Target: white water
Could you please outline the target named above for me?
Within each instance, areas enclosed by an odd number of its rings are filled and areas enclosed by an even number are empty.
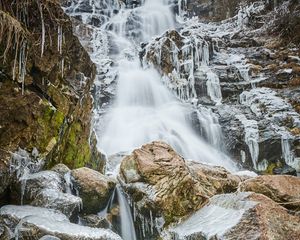
[[[120,208],[121,231],[121,235],[123,239],[127,240],[135,240],[137,239],[136,235],[133,221],[130,208],[126,199],[123,192],[122,191],[118,185],[116,188],[117,198],[118,196],[118,201]]]
[[[146,69],[142,68],[140,62],[135,46],[135,42],[141,40],[149,40],[150,36],[156,36],[165,32],[165,30],[174,28],[173,16],[165,1],[155,0],[146,0],[143,6],[133,9],[123,9],[106,23],[103,27],[109,27],[113,42],[118,54],[113,56],[116,62],[118,74],[118,82],[116,100],[105,117],[104,122],[100,136],[99,146],[107,155],[111,155],[121,152],[129,152],[138,147],[146,143],[156,140],[162,140],[168,143],[186,158],[224,166],[230,169],[234,168],[231,161],[223,154],[209,145],[194,132],[188,119],[189,110],[186,105],[178,101],[166,86],[162,84],[161,77],[156,70],[150,67]],[[131,29],[139,29],[142,34],[132,40],[133,35],[127,30],[132,23]],[[130,21],[133,15],[140,21]]]

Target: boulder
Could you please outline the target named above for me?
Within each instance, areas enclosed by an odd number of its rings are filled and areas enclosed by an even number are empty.
[[[41,237],[45,235],[51,235],[57,237],[62,240],[79,240],[83,239],[88,240],[122,240],[121,237],[114,233],[110,230],[106,229],[92,228],[79,225],[67,222],[62,222],[58,223],[54,220],[46,218],[33,216],[28,216],[30,217],[24,218],[22,223],[22,227],[17,229],[17,233],[20,240],[34,239],[36,237]]]
[[[233,239],[262,239],[267,240],[280,239],[284,239],[288,236],[289,239],[299,239],[300,233],[300,218],[289,214],[286,209],[280,206],[264,195],[248,192],[238,192],[231,194],[223,194],[212,197],[207,205],[195,213],[183,222],[163,233],[163,239],[197,239],[201,240],[212,239],[217,240],[222,239],[226,240]]]
[[[62,177],[57,173],[53,171],[41,171],[41,172],[30,174],[24,174],[20,180],[21,188],[21,195],[24,194],[24,195],[20,197],[23,198],[24,202],[29,203],[35,199],[38,193],[44,189],[50,189],[57,192],[62,192],[64,189],[64,183]]]
[[[63,164],[61,163],[56,165],[50,170],[53,171],[61,175],[62,176],[63,176],[67,173],[71,171],[65,164]]]
[[[0,209],[0,224],[10,229],[10,231],[16,234],[20,240],[33,239],[38,239],[44,237],[47,235],[55,239],[68,240],[78,240],[82,239],[91,240],[105,240],[109,239],[114,240],[121,240],[121,238],[116,234],[109,230],[86,227],[71,223],[65,215],[57,211],[49,209],[29,206],[11,206],[5,206]]]
[[[3,206],[0,210],[0,225],[8,227],[10,230],[14,231],[15,228],[20,221],[25,218],[29,216],[46,217],[49,219],[53,219],[57,222],[67,222],[69,221],[67,217],[63,214],[60,212],[55,210],[38,207],[36,207],[25,205],[21,206],[11,205],[5,205],[7,206]]]
[[[146,215],[149,215],[149,210],[154,217],[163,216],[167,225],[178,218],[188,215],[202,207],[212,195],[219,193],[236,191],[239,181],[239,176],[233,176],[223,168],[216,168],[193,162],[188,163],[180,156],[168,145],[162,142],[153,142],[143,146],[139,149],[134,150],[132,154],[124,158],[121,164],[120,171],[120,179],[123,181],[125,190],[134,200],[139,211]]]
[[[49,208],[61,211],[64,214],[70,218],[73,219],[77,216],[80,211],[81,205],[82,207],[82,202],[81,198],[78,197],[70,194],[57,191],[50,189],[44,189],[38,193],[35,198],[31,203],[31,205],[36,206],[41,206],[47,208]]]
[[[111,223],[104,217],[96,215],[90,214],[92,215],[85,215],[80,217],[80,221],[83,226],[85,226],[97,228],[104,228],[109,229],[111,227]]]
[[[292,176],[282,175],[265,175],[254,178],[249,179],[241,183],[239,187],[239,191],[249,191],[259,193],[264,195],[270,198],[276,202],[289,209],[300,210],[300,178]]]
[[[71,174],[74,179],[74,185],[83,201],[83,212],[88,214],[92,213],[96,213],[105,207],[107,202],[109,199],[111,194],[114,189],[116,184],[114,180],[98,172],[88,168],[84,167],[79,169],[72,170]]]

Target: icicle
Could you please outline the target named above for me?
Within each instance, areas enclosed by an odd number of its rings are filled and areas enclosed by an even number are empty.
[[[24,95],[25,77],[26,73],[27,55],[27,43],[25,39],[20,49],[19,56],[19,72],[18,83],[19,81],[22,85],[22,95]]]
[[[58,30],[57,45],[57,49],[60,54],[62,54],[63,37],[63,33],[62,26],[60,25],[58,25]]]
[[[217,104],[221,104],[222,100],[222,95],[220,86],[219,77],[214,73],[210,70],[206,73],[207,75],[207,83],[206,81],[207,88],[207,92],[211,99]]]
[[[258,128],[257,121],[253,120],[249,120],[243,115],[237,115],[236,118],[244,125],[245,137],[245,142],[248,146],[251,157],[253,164],[254,169],[258,170],[257,169],[257,163],[259,155],[259,146],[258,142],[259,138],[259,133]]]
[[[286,163],[287,164],[291,166],[293,166],[294,160],[294,155],[292,150],[291,149],[290,141],[292,138],[287,134],[283,133],[281,138],[282,156]]]
[[[43,13],[43,9],[42,5],[39,0],[37,1],[39,8],[41,20],[42,33],[41,46],[41,57],[42,57],[44,53],[45,41],[45,26]]]

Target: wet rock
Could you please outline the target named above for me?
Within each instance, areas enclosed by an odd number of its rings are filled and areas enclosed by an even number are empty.
[[[14,233],[18,235],[18,239],[37,239],[41,238],[46,235],[49,235],[58,238],[62,240],[78,240],[82,239],[93,240],[104,240],[108,239],[117,240],[121,240],[121,238],[116,234],[109,230],[99,229],[81,226],[79,225],[70,223],[66,216],[56,211],[48,209],[26,206],[5,206],[0,209],[0,221],[10,228]]]
[[[55,165],[52,169],[51,167],[51,171],[53,171],[61,175],[62,176],[63,176],[67,173],[71,171],[65,164],[59,164]]]
[[[254,178],[249,179],[241,183],[239,187],[240,191],[249,191],[258,193],[263,194],[270,198],[274,201],[289,209],[296,210],[300,211],[300,178],[291,176],[270,176],[264,175],[266,176],[261,176]]]
[[[234,191],[238,187],[239,178],[232,176],[224,168],[215,168],[196,163],[188,163],[181,157],[168,145],[162,142],[153,142],[143,146],[140,149],[134,150],[132,154],[124,158],[121,164],[120,171],[120,176],[124,183],[124,187],[129,195],[137,204],[138,210],[145,213],[152,211],[153,215],[164,217],[167,225],[176,219],[190,214],[203,206],[210,196],[218,193]]]
[[[210,199],[209,203],[186,220],[174,227],[170,228],[164,239],[232,239],[284,239],[287,235],[291,239],[297,239],[300,235],[300,218],[292,215],[288,214],[287,210],[280,206],[270,199],[260,194],[245,192],[239,192],[232,194],[223,194],[214,196]]]
[[[295,169],[292,167],[288,165],[284,165],[283,167],[275,167],[273,170],[273,174],[278,175],[288,175],[297,176],[297,172],[296,169]]]
[[[83,203],[83,212],[88,214],[90,213],[94,213],[98,212],[105,207],[108,200],[116,184],[114,180],[98,172],[88,168],[83,168],[72,170],[71,174],[74,179],[74,184],[78,191],[79,195],[82,199]]]
[[[85,226],[97,228],[102,228],[109,229],[111,227],[111,223],[105,218],[97,215],[85,215],[80,217],[81,224]]]

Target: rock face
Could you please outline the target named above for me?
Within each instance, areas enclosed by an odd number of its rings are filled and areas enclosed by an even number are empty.
[[[79,169],[72,170],[71,174],[74,179],[74,187],[78,189],[78,195],[82,198],[83,204],[83,212],[88,214],[92,213],[96,213],[105,207],[116,184],[114,180],[98,172],[91,169],[85,168],[81,168]]]
[[[75,224],[70,223],[65,215],[55,211],[43,208],[32,207],[28,206],[5,206],[0,209],[0,223],[9,228],[13,232],[17,234],[18,238],[23,240],[28,239],[37,239],[41,238],[46,235],[49,235],[53,237],[56,237],[62,240],[72,240],[70,239],[78,240],[82,239],[93,240],[105,240],[109,239],[114,240],[122,240],[119,236],[111,231],[102,229],[86,227]]]
[[[278,1],[259,2],[249,1],[200,1],[180,1],[183,15],[197,15],[201,18],[219,21],[206,23],[195,19],[187,21],[180,30],[170,30],[143,45],[142,57],[144,65],[154,65],[161,74],[164,82],[179,98],[192,104],[197,109],[190,114],[193,124],[201,136],[214,145],[219,145],[229,151],[232,157],[245,168],[269,174],[287,174],[296,175],[295,171],[300,171],[299,138],[299,128],[300,118],[298,106],[299,102],[299,61],[298,57],[299,53],[299,34],[286,34],[286,28],[298,33],[299,21],[299,3],[292,1],[288,2]],[[215,131],[211,131],[217,124],[220,128],[219,137],[215,137]],[[206,136],[213,136],[220,142],[214,142]],[[208,118],[217,120],[207,122]],[[274,12],[274,6],[279,8]],[[289,49],[288,45],[296,47]]]
[[[30,152],[35,148],[38,150],[40,158],[46,159],[46,164],[50,166],[62,161],[70,167],[79,167],[87,165],[99,169],[99,160],[92,157],[91,151],[88,140],[90,133],[90,128],[92,101],[90,93],[95,74],[95,67],[77,38],[73,35],[71,22],[56,0],[18,1],[13,2],[4,0],[0,5],[1,34],[0,39],[0,103],[0,173],[2,184],[0,194],[5,190],[10,182],[6,175],[10,159],[10,152],[14,152],[20,147]]]
[[[294,210],[300,210],[300,180],[298,177],[288,176],[261,176],[249,179],[243,182],[239,186],[239,191],[246,191],[258,193],[265,195],[270,198],[274,201],[278,203],[282,204],[283,207]]]
[[[173,228],[169,229],[169,233],[165,234],[164,239],[199,239],[203,240],[208,239],[264,239],[268,240],[275,239],[284,239],[287,235],[291,239],[299,239],[300,233],[300,218],[289,214],[286,209],[282,208],[270,199],[262,195],[248,192],[242,192],[231,194],[223,194],[212,197],[207,205],[194,214],[189,218]]]
[[[146,213],[150,211],[156,216],[163,216],[167,224],[171,223],[176,219],[188,215],[203,206],[207,202],[209,197],[215,194],[234,191],[236,190],[239,182],[239,178],[232,176],[224,168],[215,168],[196,163],[187,164],[184,159],[177,154],[170,146],[162,142],[153,142],[153,143],[145,145],[140,149],[134,150],[132,154],[128,156],[122,161],[120,169],[120,176],[124,183],[126,191],[130,194],[131,198],[137,203],[137,207],[139,211]]]
[[[235,16],[238,12],[240,8],[248,4],[248,5],[258,1],[252,0],[226,0],[222,1],[208,0],[187,0],[185,1],[180,1],[182,10],[189,16],[197,16],[202,19],[213,21],[218,21],[226,19]],[[271,0],[273,1],[268,1],[268,8],[273,8],[277,6],[284,1],[278,1]]]

